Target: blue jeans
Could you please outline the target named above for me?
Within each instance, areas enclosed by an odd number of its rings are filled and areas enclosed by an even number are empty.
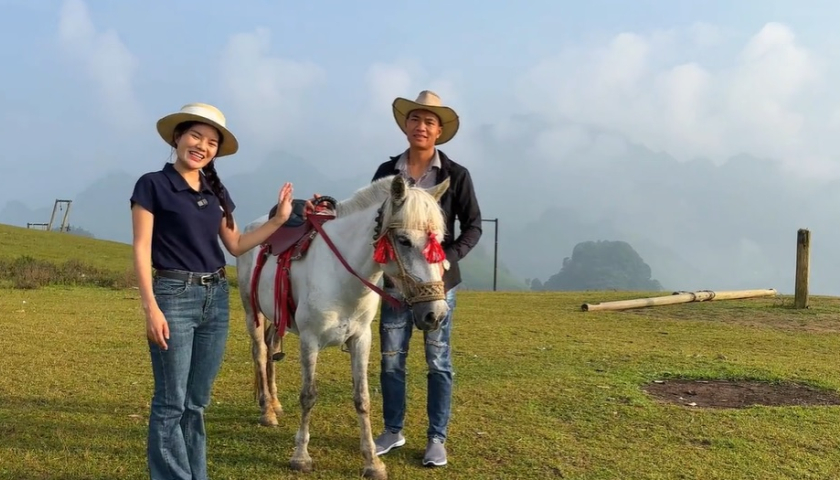
[[[147,450],[149,472],[151,480],[206,480],[206,435],[204,421],[204,409],[209,405],[211,390],[222,361],[229,329],[229,285],[226,279],[206,286],[196,285],[168,278],[156,277],[152,282],[156,300],[168,323],[170,335],[165,351],[149,341],[149,346],[154,379],[154,393],[151,403]]]
[[[385,428],[393,433],[403,429],[406,406],[406,360],[414,326],[410,310],[403,308],[396,310],[383,300],[381,304],[379,332],[380,336],[381,363],[380,378],[383,401],[383,413]],[[449,312],[442,322],[440,328],[433,332],[424,332],[425,357],[428,369],[427,376],[427,404],[428,426],[427,435],[429,439],[436,437],[445,442],[451,410],[451,402],[454,370],[452,365],[450,339],[453,313],[456,305],[455,287],[447,292],[446,300],[449,306]],[[388,293],[400,299],[399,292],[390,291]]]

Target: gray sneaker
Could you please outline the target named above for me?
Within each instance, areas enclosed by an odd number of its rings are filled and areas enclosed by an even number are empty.
[[[423,466],[443,466],[447,464],[447,452],[443,440],[435,437],[428,441],[425,454],[423,461]]]
[[[387,430],[381,434],[374,440],[376,449],[376,455],[378,456],[386,454],[393,449],[405,445],[406,440],[401,431],[395,433]]]

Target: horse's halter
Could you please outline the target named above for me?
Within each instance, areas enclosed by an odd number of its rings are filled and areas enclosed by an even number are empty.
[[[394,245],[393,228],[400,226],[392,223],[383,229],[383,216],[385,205],[390,200],[386,200],[377,211],[376,224],[374,229],[373,242],[375,246],[374,260],[380,263],[386,263],[391,257],[398,266],[399,272],[397,279],[402,287],[404,299],[409,306],[418,303],[440,300],[445,300],[445,289],[443,281],[419,282],[406,271],[405,264]],[[430,233],[429,238],[430,242],[424,252],[431,263],[445,262],[445,255],[434,237]]]

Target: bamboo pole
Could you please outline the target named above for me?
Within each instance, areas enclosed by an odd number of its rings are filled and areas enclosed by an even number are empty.
[[[809,305],[809,278],[810,256],[810,231],[806,229],[799,229],[797,233],[797,247],[795,273],[795,290],[794,307],[797,309],[806,309]]]
[[[595,311],[622,310],[655,306],[711,301],[753,298],[769,296],[775,296],[777,293],[775,289],[754,289],[755,290],[719,291],[704,290],[695,292],[674,292],[670,295],[637,299],[616,301],[593,304],[585,303],[581,306],[581,311]]]

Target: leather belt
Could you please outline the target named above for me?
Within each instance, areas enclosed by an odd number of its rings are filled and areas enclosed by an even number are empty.
[[[226,273],[224,268],[222,268],[217,271],[212,273],[200,273],[169,270],[155,270],[155,276],[168,278],[183,281],[190,284],[207,285],[219,282],[222,279],[226,278]]]

